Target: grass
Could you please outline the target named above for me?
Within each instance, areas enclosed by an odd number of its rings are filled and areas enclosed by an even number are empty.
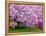
[[[13,29],[8,30],[10,31],[8,32],[41,32],[41,30],[37,28],[33,28],[23,27],[17,27]]]

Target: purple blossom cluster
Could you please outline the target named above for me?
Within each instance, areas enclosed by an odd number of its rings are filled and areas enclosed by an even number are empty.
[[[42,21],[42,6],[40,5],[22,5],[10,4],[10,13],[9,11],[10,15],[10,19],[14,20],[12,19],[14,19],[18,22],[22,22],[26,23],[26,26],[30,27],[34,27],[36,25],[41,28],[42,24],[41,25]]]

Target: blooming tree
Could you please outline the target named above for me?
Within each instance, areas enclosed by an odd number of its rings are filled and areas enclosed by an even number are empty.
[[[41,28],[42,24],[41,25],[42,21],[42,6],[40,5],[22,5],[10,4],[10,13],[9,11],[10,15],[10,19],[14,20],[12,19],[14,19],[18,22],[22,22],[26,23],[26,26],[29,27],[34,27],[36,25]]]

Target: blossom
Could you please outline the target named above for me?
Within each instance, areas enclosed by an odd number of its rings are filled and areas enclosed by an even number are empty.
[[[25,23],[26,21],[26,26],[35,26],[36,23],[39,27],[38,23],[39,25],[39,20],[43,19],[42,18],[42,6],[40,5],[19,5],[11,4],[10,7],[10,15],[12,19],[16,19],[16,21],[19,22],[24,22]],[[41,23],[40,25],[42,25]],[[16,18],[16,17],[17,17],[18,18]],[[39,18],[39,19],[38,20],[38,18]],[[40,22],[41,22],[41,21],[40,20]]]

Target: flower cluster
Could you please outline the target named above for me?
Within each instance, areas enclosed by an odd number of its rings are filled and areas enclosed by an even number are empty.
[[[26,26],[29,26],[34,27],[36,23],[38,26],[38,22],[42,23],[42,6],[40,5],[41,6],[37,5],[22,5],[10,4],[10,13],[9,11],[11,19],[14,19],[18,22],[22,22],[26,23]],[[41,24],[40,23],[41,26],[40,27],[43,25]]]

